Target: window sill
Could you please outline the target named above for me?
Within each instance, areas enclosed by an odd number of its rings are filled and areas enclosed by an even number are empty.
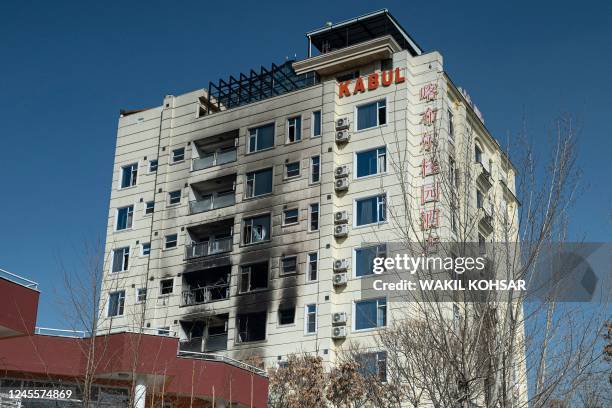
[[[295,221],[297,222],[285,223],[280,226],[285,227],[289,227],[297,225],[299,225],[299,221]]]
[[[368,175],[364,176],[354,176],[353,180],[356,181],[365,180],[375,178],[379,176],[384,176],[388,174],[386,171],[384,172],[382,172]]]
[[[118,230],[114,230],[114,233],[123,233],[131,231],[133,231],[133,227],[129,227],[131,228],[127,228]]]
[[[353,225],[353,229],[361,229],[369,227],[378,226],[379,226],[389,223],[386,221],[380,221],[382,222],[378,222],[360,225]]]
[[[245,153],[245,156],[247,156],[255,154],[262,152],[273,150],[275,147],[276,146],[272,146],[267,148]]]
[[[273,192],[271,192],[269,193],[261,194],[256,196],[250,197],[243,197],[243,202],[257,199],[266,197],[274,195],[273,194]]]
[[[174,161],[173,161],[170,163],[169,164],[170,166],[183,163],[187,160],[183,159],[182,160]]]
[[[286,176],[282,179],[285,181],[289,181],[297,179],[299,179],[301,175],[299,173],[298,175],[290,176]]]
[[[361,329],[354,329],[353,328],[352,333],[363,333],[372,332],[381,329],[385,328],[387,326],[377,326],[377,327]]]
[[[308,337],[312,336],[316,336],[317,335],[317,331],[313,332],[307,333],[305,331],[304,336],[308,336]]]
[[[380,129],[384,128],[388,126],[387,122],[386,124],[380,125],[375,126],[357,130],[357,129],[351,132],[354,134],[356,134],[372,130],[376,129]]]
[[[269,238],[268,240],[264,240],[255,242],[248,243],[244,243],[239,246],[243,247],[248,247],[260,244],[268,243],[272,241]]]
[[[285,146],[288,146],[296,144],[301,142],[302,141],[301,137],[299,140],[291,141],[287,141],[285,142]]]
[[[242,292],[238,292],[237,296],[247,295],[251,294],[258,293],[265,291],[269,289],[268,287],[264,288],[260,288],[248,291]]]
[[[120,187],[119,186],[118,191],[122,191],[132,189],[137,187],[139,185],[135,184],[134,185],[125,187]]]

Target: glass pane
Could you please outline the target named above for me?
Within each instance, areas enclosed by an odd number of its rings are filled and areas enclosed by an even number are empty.
[[[377,254],[377,247],[369,247],[365,248],[361,248],[356,250],[356,277],[362,276],[369,275],[373,273],[373,261]]]
[[[373,223],[377,221],[377,197],[373,197],[371,198],[357,201],[357,225],[363,225]]]
[[[357,114],[358,118],[357,125],[357,129],[360,130],[372,127],[377,126],[377,102],[370,104],[361,106],[357,108]]]
[[[272,191],[272,169],[266,169],[255,173],[255,190],[254,195],[256,196],[264,194],[271,193]]]
[[[272,147],[274,144],[274,124],[270,124],[257,128],[257,146],[256,150],[260,150]]]
[[[313,136],[320,136],[321,134],[321,111],[317,111],[313,113]]]
[[[356,319],[355,326],[356,330],[372,328],[377,326],[377,300],[369,300],[367,301],[363,301],[356,303]]]
[[[377,172],[377,149],[363,152],[357,154],[357,177],[362,177],[378,173]]]

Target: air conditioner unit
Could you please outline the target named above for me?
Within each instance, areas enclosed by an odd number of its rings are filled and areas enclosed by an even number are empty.
[[[345,117],[340,117],[336,119],[336,130],[348,129],[350,126],[350,122],[348,116],[343,116]]]
[[[337,224],[347,223],[348,221],[348,212],[345,210],[341,211],[339,211],[335,212],[334,217],[334,222]]]
[[[349,174],[349,170],[348,166],[344,165],[342,166],[340,166],[336,167],[335,172],[335,174],[334,172],[336,178],[347,177]]]
[[[350,134],[347,130],[336,131],[336,143],[345,143],[349,142],[350,138]]]
[[[342,286],[347,284],[347,282],[348,278],[347,273],[335,273],[333,276],[333,285],[336,286]]]
[[[339,237],[344,237],[348,235],[348,226],[347,224],[344,224],[340,225],[336,225],[334,228],[334,236],[338,238]]]
[[[335,327],[332,327],[332,338],[335,339],[341,339],[346,337],[347,333],[346,326],[339,326]]]
[[[338,179],[335,182],[335,190],[338,191],[344,191],[348,189],[349,185],[349,179],[346,177]]]
[[[339,324],[337,325],[346,324],[347,322],[347,313],[345,312],[337,312],[332,314],[332,324]]]
[[[348,259],[344,258],[342,259],[335,259],[333,264],[333,268],[334,272],[342,272],[347,270],[349,266],[349,262]]]

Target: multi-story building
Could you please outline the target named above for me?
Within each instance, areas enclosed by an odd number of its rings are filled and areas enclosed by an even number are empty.
[[[442,56],[437,52],[424,52],[385,9],[308,33],[308,58],[241,73],[180,96],[167,95],[159,107],[120,114],[108,223],[101,313],[105,316],[104,329],[148,327],[181,339],[181,350],[208,353],[223,353],[238,360],[258,356],[271,365],[298,351],[318,353],[328,362],[349,338],[367,342],[378,328],[392,322],[385,298],[362,298],[361,277],[371,274],[371,260],[381,249],[366,243],[397,240],[397,228],[390,218],[394,208],[401,212],[403,200],[412,200],[428,231],[435,229],[439,240],[453,233],[456,213],[443,205],[430,210],[440,191],[431,192],[430,178],[443,169],[470,165],[474,162],[453,157],[453,142],[469,134],[479,174],[475,182],[473,204],[480,209],[484,202],[513,200],[514,170],[467,96],[453,84],[444,70]],[[433,143],[448,152],[449,163],[431,163],[426,152]],[[477,238],[484,245],[492,233],[490,214],[484,210]],[[400,168],[412,187],[409,195],[400,188]]]

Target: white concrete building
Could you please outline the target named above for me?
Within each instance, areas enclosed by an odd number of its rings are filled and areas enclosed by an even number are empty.
[[[414,183],[414,197],[420,196],[422,186],[428,185],[429,170],[424,147],[433,136],[452,158],[452,143],[466,133],[474,135],[474,151],[486,171],[478,187],[482,196],[513,201],[514,171],[468,99],[447,77],[440,53],[422,51],[386,9],[308,33],[310,48],[306,59],[238,75],[183,95],[165,97],[160,107],[122,113],[119,122],[107,232],[105,269],[101,307],[106,329],[129,326],[180,337],[185,351],[222,353],[239,360],[258,355],[270,366],[296,351],[317,352],[328,362],[348,339],[368,341],[378,327],[391,323],[385,298],[362,299],[360,276],[372,273],[367,260],[375,251],[362,250],[362,243],[397,240],[397,231],[390,219],[390,207],[401,209],[404,198],[390,156],[406,151],[403,160]],[[431,220],[440,240],[452,233],[452,211],[441,204]],[[484,224],[480,239],[486,241],[491,233]],[[473,165],[457,159],[456,167]],[[448,168],[449,163],[441,163],[437,171]]]

